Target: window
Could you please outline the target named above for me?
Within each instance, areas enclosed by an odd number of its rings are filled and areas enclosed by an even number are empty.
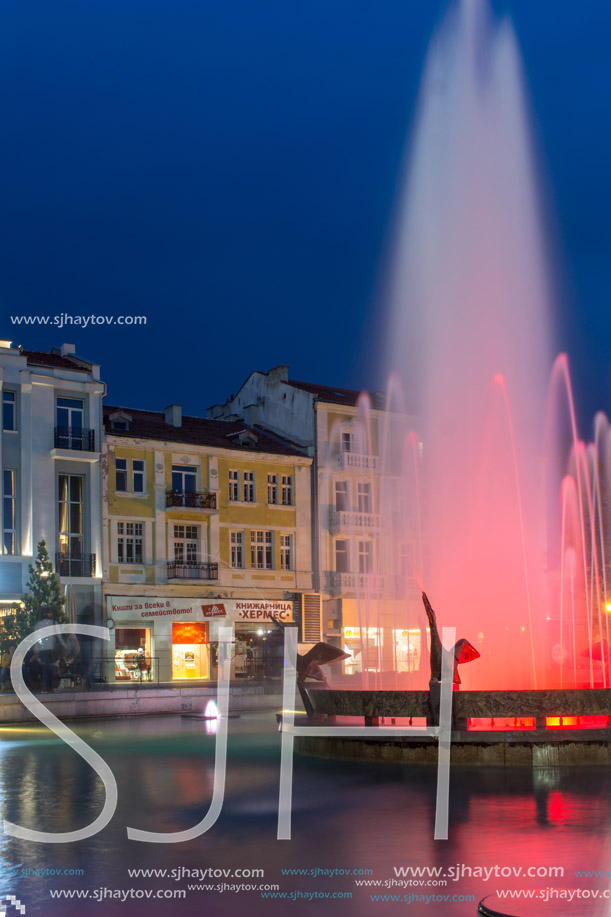
[[[282,570],[293,570],[292,557],[292,535],[280,535],[280,565]]]
[[[4,554],[11,555],[16,554],[16,526],[15,485],[15,470],[3,469],[3,546],[2,550]]]
[[[273,534],[269,531],[251,531],[251,567],[257,569],[273,569]]]
[[[115,485],[117,491],[123,492],[127,491],[127,460],[117,458],[115,461],[116,480]]]
[[[335,506],[337,511],[349,511],[349,498],[348,481],[335,481]]]
[[[76,451],[95,451],[95,430],[84,429],[85,413],[85,402],[81,399],[57,397],[56,404],[55,448]]]
[[[3,430],[8,431],[16,431],[16,396],[14,392],[3,390]]]
[[[349,540],[337,540],[335,543],[335,568],[337,572],[349,572],[350,568],[349,555]]]
[[[57,425],[68,430],[76,432],[81,432],[83,425],[83,402],[77,399],[61,398],[57,398]]]
[[[229,470],[229,501],[234,502],[239,501],[239,472],[236,470]]]
[[[278,504],[278,475],[274,474],[268,474],[268,504]]]
[[[191,493],[196,492],[197,468],[192,466],[172,466],[172,490],[185,493]]]
[[[361,513],[372,513],[371,485],[368,483],[357,483],[357,493],[358,511]]]
[[[245,471],[243,475],[243,498],[244,502],[255,502],[255,483],[254,472],[250,471]]]
[[[85,441],[83,427],[84,405],[81,400],[66,398],[57,398],[56,407],[56,422],[57,426],[55,444],[57,448],[61,448],[79,451],[93,447]]]
[[[196,508],[216,508],[216,494],[210,493],[201,493],[197,491],[198,468],[194,466],[172,466],[171,490],[168,494],[169,500],[166,505],[180,506]]]
[[[130,415],[120,412],[116,412],[108,417],[111,430],[125,431],[129,431],[131,419]]]
[[[370,573],[373,568],[373,546],[371,541],[360,541],[358,544],[358,563],[359,573]]]
[[[142,494],[145,492],[145,464],[144,460],[131,460],[131,492],[128,485],[129,475],[128,459],[115,458],[115,485],[117,491],[129,493]]]
[[[232,568],[237,568],[239,569],[244,567],[243,540],[243,532],[230,532],[230,563]]]
[[[353,433],[350,431],[342,431],[341,436],[341,452],[353,452]]]
[[[117,527],[118,536],[117,545],[117,557],[119,563],[132,563],[139,564],[143,563],[143,524],[132,522],[118,522]]]
[[[174,527],[174,556],[175,562],[189,565],[199,563],[199,527],[195,525],[188,525],[176,524]]]
[[[82,476],[60,474],[58,478],[59,528],[59,544],[61,553],[70,557],[76,557],[83,554],[84,544],[83,497],[83,480]]]
[[[134,493],[144,493],[144,475],[145,465],[143,460],[132,460],[132,480],[133,484],[132,489]]]
[[[282,475],[282,505],[293,505],[293,499],[292,476],[286,476]]]

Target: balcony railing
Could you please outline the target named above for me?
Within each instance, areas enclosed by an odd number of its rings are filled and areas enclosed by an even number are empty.
[[[364,598],[381,595],[383,593],[385,584],[383,576],[377,574],[367,573],[334,572],[330,573],[330,583],[332,593],[336,595],[358,595]]]
[[[213,492],[201,492],[177,490],[171,490],[166,492],[166,507],[174,506],[210,510],[217,510],[217,495]]]
[[[380,528],[380,514],[356,511],[332,511],[330,515],[330,526],[334,529],[357,528]]]
[[[379,456],[374,455],[343,451],[336,456],[336,466],[338,470],[378,471],[380,466],[380,460]]]
[[[394,574],[391,583],[389,584],[392,588],[392,597],[399,599],[404,599],[410,596],[418,595],[421,590],[418,588],[418,582],[415,577],[409,576],[402,574]]]
[[[63,426],[56,426],[54,440],[55,448],[71,450],[72,451],[95,451],[95,431],[93,430]]]
[[[218,563],[195,563],[169,562],[167,565],[167,573],[168,579],[205,580],[218,580]]]
[[[91,577],[95,576],[96,562],[96,554],[83,554],[71,555],[60,553],[56,553],[56,570],[59,575],[63,577]]]

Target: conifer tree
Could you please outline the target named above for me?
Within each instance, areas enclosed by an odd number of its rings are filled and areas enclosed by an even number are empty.
[[[18,644],[31,632],[30,617],[23,601],[18,602],[5,613],[0,622],[0,650],[3,654],[8,651],[10,644],[14,642]]]
[[[61,595],[59,579],[55,573],[47,550],[45,541],[41,540],[37,546],[37,555],[33,564],[29,565],[30,576],[26,585],[28,591],[0,621],[0,651],[6,652],[11,642],[19,643],[32,631],[39,620],[45,617],[47,609],[51,609],[55,623],[65,623],[67,619],[64,610],[65,599]]]
[[[23,595],[22,600],[29,622],[29,633],[33,630],[37,622],[45,617],[47,611],[51,610],[55,623],[65,623],[67,619],[64,610],[65,599],[61,596],[59,576],[54,572],[44,538],[37,544],[37,555],[33,565],[29,565],[30,574],[26,587],[28,591]]]

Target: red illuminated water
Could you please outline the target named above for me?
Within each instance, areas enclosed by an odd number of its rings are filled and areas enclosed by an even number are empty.
[[[390,657],[381,648],[390,631],[416,635],[422,630],[420,590],[426,588],[441,625],[453,626],[478,649],[482,657],[460,670],[465,688],[605,687],[610,684],[606,562],[611,454],[608,423],[602,414],[596,418],[594,442],[588,445],[579,437],[567,356],[553,360],[552,304],[522,68],[513,28],[508,20],[494,21],[484,0],[466,0],[451,10],[431,44],[426,63],[396,223],[394,265],[389,285],[392,304],[387,359],[391,370],[386,421],[374,420],[367,398],[361,400],[355,441],[362,452],[372,452],[377,438],[382,472],[379,499],[381,528],[369,577],[359,583],[360,629],[370,635],[361,657],[365,661],[375,632],[377,664],[363,664],[365,685],[389,684],[382,674]],[[421,643],[417,671],[403,673],[403,683],[424,688],[428,675],[427,650]],[[407,585],[405,592],[387,589],[399,573]],[[417,419],[401,423],[410,410]]]

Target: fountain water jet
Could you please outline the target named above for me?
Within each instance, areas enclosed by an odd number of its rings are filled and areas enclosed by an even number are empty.
[[[379,436],[381,540],[359,594],[364,687],[381,685],[377,672],[371,677],[371,632],[378,666],[383,666],[384,612],[381,610],[379,579],[399,573],[411,584],[405,591],[392,591],[392,633],[397,633],[396,621],[424,635],[418,592],[425,587],[445,621],[477,636],[483,664],[469,668],[465,686],[478,688],[553,688],[564,684],[564,653],[569,646],[575,685],[608,686],[608,653],[600,642],[600,663],[592,658],[600,641],[609,641],[606,609],[606,499],[610,487],[611,450],[605,417],[597,417],[593,447],[579,439],[567,357],[561,354],[552,365],[551,299],[522,75],[513,29],[508,21],[493,23],[484,0],[465,0],[451,11],[430,45],[396,225],[387,362],[392,371],[388,387],[388,417]],[[370,455],[373,439],[370,405],[365,395],[359,403],[356,437]],[[395,544],[411,542],[413,548],[408,570],[397,563]],[[587,678],[578,673],[579,653],[589,655]],[[417,418],[401,422],[408,403]],[[566,550],[577,552],[567,568]],[[571,622],[564,608],[570,594]],[[562,483],[568,473],[575,491]]]
[[[483,632],[483,653],[494,658],[494,687],[538,686],[535,651],[545,637],[540,621],[532,620],[531,607],[542,609],[547,595],[541,560],[544,549],[541,436],[545,413],[546,378],[551,362],[548,285],[519,59],[511,25],[490,23],[484,2],[468,2],[451,12],[432,43],[425,69],[396,238],[395,269],[392,285],[390,367],[401,372],[407,394],[416,397],[420,439],[423,443],[423,537],[429,553],[424,575],[426,586],[444,617],[469,633]],[[492,381],[502,391],[501,413],[490,407],[488,394]],[[486,678],[486,667],[473,666],[464,678],[471,684]],[[518,659],[508,660],[503,648],[513,642]],[[483,455],[484,436],[489,425],[495,436],[487,436]]]
[[[579,438],[567,356],[552,357],[549,291],[519,59],[511,25],[490,23],[485,0],[464,0],[448,17],[434,40],[427,61],[396,233],[387,362],[391,370],[386,413],[373,418],[368,397],[362,396],[353,435],[366,455],[379,457],[380,529],[372,564],[358,570],[363,690],[313,691],[312,706],[321,715],[363,716],[371,723],[383,717],[434,719],[440,652],[432,622],[431,690],[426,690],[430,666],[395,674],[394,691],[369,690],[392,684],[378,670],[370,680],[368,660],[372,615],[375,606],[375,654],[382,667],[390,657],[385,647],[397,637],[396,621],[402,620],[407,634],[420,632],[420,659],[427,657],[427,638],[420,611],[420,589],[427,592],[444,625],[473,636],[481,658],[465,671],[464,689],[452,696],[460,762],[531,763],[532,767],[611,760],[610,652],[606,562],[611,524],[611,435],[605,415],[597,415],[592,445]],[[376,740],[382,757],[424,763],[428,749],[416,738],[391,753],[384,739]],[[469,737],[468,720],[486,721],[485,730],[504,720],[515,733],[505,741],[493,735]],[[548,735],[546,727],[583,729],[582,734]],[[381,581],[401,575],[405,589],[383,588]],[[397,545],[413,546],[406,568],[398,558]],[[572,688],[564,686],[566,669],[572,674]],[[520,734],[529,721],[533,736]]]

